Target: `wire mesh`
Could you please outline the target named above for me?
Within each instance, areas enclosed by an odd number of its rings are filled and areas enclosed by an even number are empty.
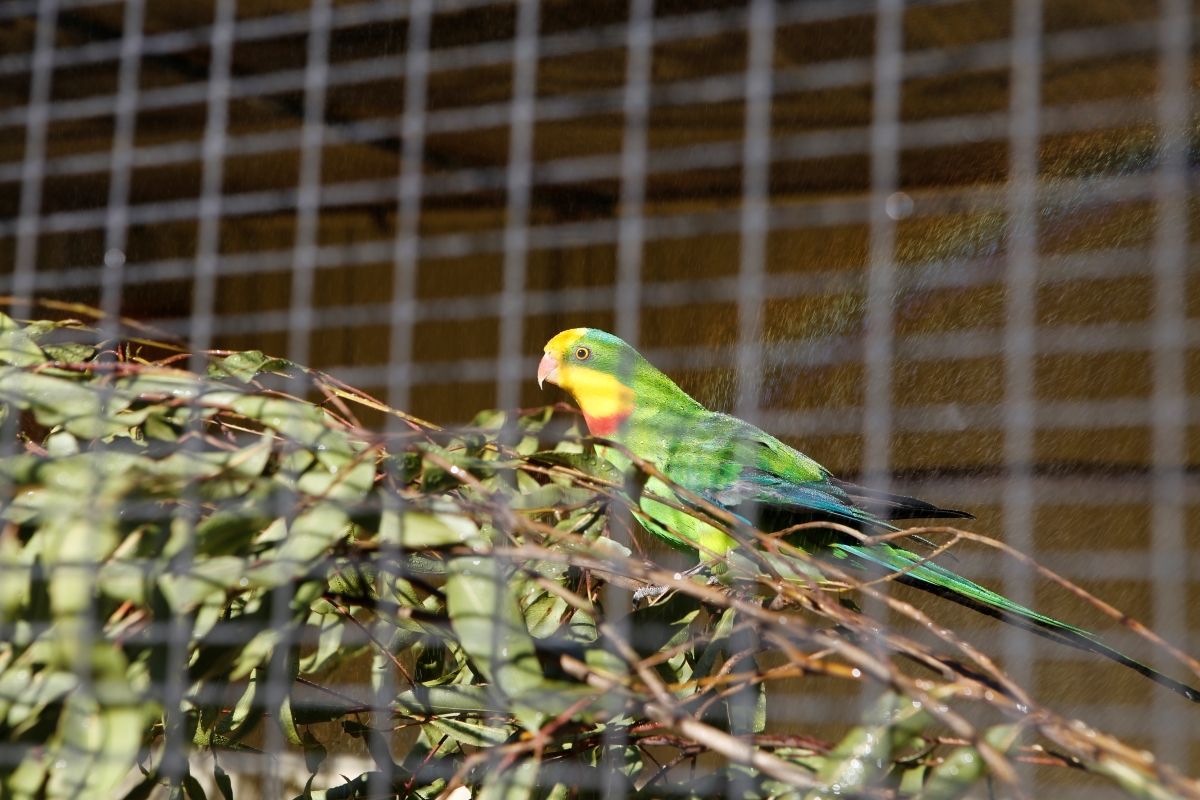
[[[34,313],[20,298],[79,300],[186,338],[193,348],[259,349],[314,366],[435,423],[466,423],[480,408],[533,406],[561,397],[537,392],[533,377],[544,342],[560,329],[588,325],[614,330],[706,404],[756,422],[843,475],[974,511],[976,524],[1145,621],[1188,653],[1197,642],[1200,496],[1195,483],[1200,294],[1195,259],[1194,23],[1188,2],[997,0],[627,3],[236,0],[178,5],[147,0],[9,0],[0,18],[0,294],[16,296],[15,317]],[[1192,710],[1077,652],[1010,630],[995,638],[1009,674],[1195,775],[1200,751]],[[954,566],[1025,604],[1051,603],[1047,583],[1018,562],[967,548]],[[263,797],[300,789],[306,774],[276,730],[263,741],[264,757],[231,755],[240,773],[261,775]],[[800,689],[777,710],[783,725],[838,728],[852,703]],[[372,666],[376,712],[396,688],[387,663]],[[1139,640],[1115,625],[1104,638],[1141,655]],[[188,732],[168,724],[166,746],[184,754]],[[186,687],[174,678],[164,688],[168,708],[181,704]],[[177,676],[185,665],[179,628],[169,630]],[[275,661],[267,683],[284,684],[289,664]],[[381,416],[377,426],[397,436],[404,424]]]

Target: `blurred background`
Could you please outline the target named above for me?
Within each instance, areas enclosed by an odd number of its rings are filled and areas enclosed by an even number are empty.
[[[533,380],[542,344],[559,329],[588,325],[618,332],[705,404],[752,419],[838,473],[976,513],[971,529],[1000,537],[1196,654],[1200,648],[1200,273],[1194,268],[1197,172],[1195,5],[1187,0],[809,0],[587,0],[190,0],[8,0],[0,5],[0,294],[82,302],[149,323],[206,347],[259,349],[312,364],[435,423],[467,422],[481,408],[527,406],[564,399]],[[980,638],[1043,699],[1200,774],[1200,719],[1195,708],[1116,665],[978,620]],[[964,546],[953,567],[1049,612],[1095,628],[1126,653],[1163,663],[1145,643],[1016,562]],[[789,726],[810,732],[845,722],[844,699],[799,684]],[[923,600],[944,615],[969,613]]]

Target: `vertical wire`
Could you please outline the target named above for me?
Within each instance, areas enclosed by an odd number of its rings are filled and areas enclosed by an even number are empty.
[[[1158,206],[1154,245],[1153,389],[1153,463],[1151,561],[1153,584],[1153,626],[1168,640],[1187,649],[1187,551],[1185,537],[1185,508],[1187,419],[1186,358],[1187,341],[1186,274],[1188,269],[1189,229],[1188,151],[1191,114],[1191,8],[1187,0],[1162,0],[1159,24],[1160,76],[1157,112],[1161,145],[1154,189]],[[1184,767],[1189,757],[1191,730],[1177,697],[1156,691],[1153,704],[1155,756],[1165,762]]]
[[[1009,546],[1031,556],[1034,550],[1035,499],[1033,470],[1036,417],[1034,374],[1036,324],[1038,191],[1042,14],[1042,0],[1016,0],[1010,49],[1009,168],[1006,203],[1007,218],[1006,319],[1004,332],[1005,392],[1003,409],[1004,449],[1007,478],[1002,497],[1004,539]],[[1019,685],[1033,689],[1035,647],[1028,633],[1013,626],[1005,626],[1002,639],[1008,673]],[[1020,604],[1032,605],[1034,588],[1033,577],[1027,566],[1011,558],[1003,560],[1004,593]]]
[[[644,240],[644,209],[649,108],[653,58],[654,0],[630,0],[626,34],[626,63],[623,97],[624,122],[620,168],[621,185],[617,248],[617,275],[614,300],[615,333],[636,348],[640,337],[641,286]],[[629,738],[625,726],[607,725],[604,734],[606,762],[598,791],[608,800],[620,800],[626,796],[626,785],[621,770]],[[606,584],[604,594],[604,612],[616,635],[631,643],[637,635],[628,616],[633,608],[629,594],[613,584]],[[618,504],[613,504],[608,513],[608,535],[626,546],[632,545],[625,533],[636,525],[632,514]],[[609,697],[608,713],[614,719],[620,716],[623,704],[619,697]]]
[[[137,114],[139,78],[143,43],[144,0],[126,0],[122,25],[122,37],[118,71],[118,87],[111,152],[109,193],[105,213],[105,244],[101,280],[100,309],[103,313],[98,326],[100,339],[118,347],[121,329],[120,320],[128,223],[128,209]],[[89,654],[103,630],[94,608],[84,615],[80,653]],[[87,554],[88,596],[96,596],[99,565],[96,552]],[[78,666],[81,685],[90,691],[91,668],[89,655],[83,655]],[[108,409],[112,386],[106,382],[100,386],[98,398],[102,408]],[[96,482],[92,500],[93,508],[103,505],[99,496],[100,484]],[[97,527],[104,524],[98,514],[91,524]],[[104,514],[115,514],[115,510],[106,509]]]
[[[288,358],[302,364],[308,364],[313,323],[313,301],[319,226],[322,159],[326,91],[328,74],[328,50],[332,12],[332,0],[311,0],[305,74],[304,115],[301,133],[301,148],[291,289],[288,317]]]
[[[220,235],[224,165],[234,27],[238,0],[217,0],[210,44],[211,54],[206,103],[206,122],[202,146],[202,168],[201,189],[197,219],[197,251],[189,334],[193,353],[212,347],[214,332],[213,322],[220,252]],[[201,365],[197,357],[195,366]]]
[[[290,359],[302,365],[309,364],[313,314],[313,302],[320,214],[322,156],[328,68],[328,56],[333,0],[310,0],[304,84],[304,113],[301,131],[300,169],[296,205],[296,226],[289,307],[287,352]],[[266,688],[262,697],[269,713],[276,713],[287,700],[293,634],[290,623],[293,588],[289,582],[282,582],[271,589],[270,624],[278,634],[275,651],[266,669]],[[285,750],[286,744],[281,726],[274,725],[265,727],[263,749],[268,755],[263,773],[263,794],[267,797],[283,796],[284,783],[276,756]],[[281,506],[275,513],[284,513]]]
[[[745,127],[743,142],[743,181],[740,220],[740,259],[737,298],[739,318],[737,415],[755,423],[760,414],[760,401],[764,367],[762,340],[765,291],[766,254],[769,218],[769,186],[772,89],[772,68],[775,28],[775,5],[773,0],[753,0],[749,10],[748,31],[748,59],[746,75]]]
[[[393,251],[393,290],[391,308],[387,396],[392,408],[407,409],[411,400],[413,331],[415,325],[425,124],[430,39],[433,11],[433,0],[413,0],[410,5],[405,50],[404,104],[401,121],[401,156],[397,181],[398,215]],[[395,676],[389,659],[381,653],[374,668],[379,671],[372,702],[372,727],[378,729],[392,726],[391,702],[396,693]],[[368,794],[382,797],[393,788],[392,764],[385,764],[369,778]],[[397,564],[403,556],[403,515],[398,542],[382,541],[379,556],[383,561],[394,560]],[[375,627],[375,639],[386,644],[392,639],[393,629],[381,618]],[[383,509],[402,513],[403,499],[390,492],[384,492]],[[395,435],[403,429],[403,423],[396,416],[388,416],[386,423],[389,442],[398,441]],[[387,597],[383,583],[389,576],[380,569],[377,590],[380,597]]]
[[[775,0],[752,0],[748,13],[744,132],[742,145],[742,192],[739,225],[740,236],[739,277],[737,288],[738,327],[737,393],[735,409],[737,416],[756,424],[761,416],[761,393],[764,376],[763,344],[766,256],[769,227],[772,98],[775,25]],[[731,732],[735,735],[753,736],[758,692],[757,684],[751,684],[729,698]],[[760,647],[756,630],[747,628],[743,634],[731,637],[731,650],[743,650],[750,653],[749,669],[758,669],[753,655]],[[752,790],[750,772],[740,769],[731,772],[725,788],[728,797],[740,797]],[[757,526],[760,520],[751,517],[751,523]],[[748,738],[747,749],[754,747]]]
[[[512,55],[513,92],[509,108],[509,146],[506,173],[506,212],[503,245],[502,289],[500,296],[497,387],[497,406],[508,414],[499,438],[506,445],[519,436],[514,409],[519,405],[521,384],[526,375],[522,357],[525,307],[525,289],[529,243],[529,217],[532,183],[532,150],[535,121],[540,15],[540,0],[518,0]],[[494,609],[501,609],[507,585],[502,579],[507,566],[497,559],[493,573]],[[490,644],[494,662],[501,659],[499,627],[495,624]],[[489,763],[495,768],[497,756]]]
[[[219,265],[222,192],[234,30],[238,0],[216,0],[210,42],[210,61],[206,103],[206,120],[202,148],[202,171],[197,231],[197,248],[189,333],[191,354],[188,366],[193,373],[203,372],[205,362],[204,351],[211,348],[213,338],[216,286]],[[176,790],[186,773],[189,736],[182,707],[187,687],[188,647],[191,631],[186,619],[180,616],[172,618],[168,632],[166,678],[163,695],[165,740],[160,772]],[[194,514],[189,514],[187,520],[189,531],[185,544],[175,560],[179,571],[190,572],[194,558]],[[201,418],[197,412],[191,422],[193,436],[189,441],[198,443]],[[194,495],[184,498],[195,503]]]
[[[532,148],[534,131],[538,56],[539,0],[519,0],[513,54],[513,94],[510,106],[508,163],[506,177],[506,224],[504,232],[503,278],[499,315],[499,367],[497,407],[507,410],[519,405],[521,385],[527,370],[523,359],[524,297],[528,251],[532,174]]]
[[[30,71],[30,90],[25,123],[26,130],[21,175],[21,185],[16,234],[13,293],[17,299],[12,308],[13,316],[24,317],[29,313],[29,303],[36,284],[37,257],[49,111],[54,65],[58,7],[58,0],[43,0],[38,5],[35,40]]]
[[[391,309],[387,397],[392,408],[407,409],[411,401],[414,324],[416,320],[421,208],[426,104],[429,64],[429,43],[433,0],[413,0],[410,7],[406,44],[404,80],[405,95],[401,123],[401,162],[397,184],[398,206],[397,226],[393,248],[393,291]],[[389,423],[395,431],[396,418],[391,417]]]
[[[891,485],[892,377],[894,350],[894,301],[896,280],[894,258],[895,224],[888,212],[888,200],[897,190],[898,178],[900,100],[903,82],[903,39],[904,9],[903,0],[877,0],[875,20],[875,50],[873,66],[872,120],[870,129],[871,185],[869,200],[869,237],[864,324],[864,363],[863,474],[865,483],[886,492]],[[887,606],[881,601],[863,595],[861,599],[864,614],[880,621],[881,629],[887,618]],[[872,686],[860,691],[860,716],[868,714],[878,693]],[[867,643],[883,657],[885,645],[879,640]],[[879,584],[879,590],[887,591],[887,582]]]
[[[893,424],[891,402],[894,347],[894,319],[893,304],[896,284],[894,259],[895,225],[887,210],[888,198],[896,191],[898,179],[899,119],[903,56],[903,0],[878,0],[876,15],[876,39],[873,72],[872,122],[870,131],[871,183],[869,222],[869,257],[866,292],[864,359],[865,374],[863,475],[870,485],[886,491],[890,483],[890,443]]]
[[[654,0],[631,0],[626,41],[626,70],[623,100],[624,124],[620,174],[621,183],[617,275],[615,302],[615,333],[636,348],[640,336],[641,282],[644,241],[644,208],[646,177],[647,139],[653,47],[653,26]]]
[[[57,0],[42,0],[37,7],[36,31],[30,70],[30,86],[25,125],[25,138],[22,165],[12,284],[12,292],[15,297],[10,313],[16,319],[28,317],[32,309],[31,301],[36,281],[37,256],[49,110],[54,64],[58,6]],[[0,426],[0,458],[20,451],[18,435],[21,417],[14,406],[0,406]],[[31,580],[32,574],[28,567],[23,573],[8,577],[7,573],[0,576],[0,580]],[[0,749],[6,767],[9,763],[10,751]],[[0,496],[0,501],[8,502],[8,498]]]
[[[128,209],[136,125],[145,0],[126,0],[119,66],[113,140],[111,154],[109,193],[105,214],[105,246],[101,284],[100,307],[104,314],[100,324],[102,339],[118,336],[128,229]]]

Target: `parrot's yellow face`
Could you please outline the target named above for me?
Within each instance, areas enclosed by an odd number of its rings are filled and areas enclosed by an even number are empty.
[[[594,435],[611,436],[632,411],[635,400],[634,391],[617,377],[611,368],[614,356],[611,344],[599,332],[586,328],[567,329],[554,337],[546,344],[538,370],[539,387],[547,382],[558,385],[572,395],[581,408],[590,430]]]

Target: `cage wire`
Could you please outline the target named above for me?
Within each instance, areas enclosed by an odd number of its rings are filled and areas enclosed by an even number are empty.
[[[614,331],[706,404],[755,422],[846,477],[975,512],[971,530],[996,536],[1146,623],[1186,652],[1195,652],[1200,615],[1200,497],[1196,489],[1200,287],[1194,268],[1195,154],[1193,3],[1124,0],[842,0],[717,2],[520,0],[206,0],[6,0],[0,15],[0,285],[18,319],[40,314],[25,297],[87,303],[102,309],[101,331],[114,338],[121,315],[187,341],[197,372],[208,349],[258,349],[315,367],[437,424],[467,423],[479,409],[530,407],[564,398],[536,391],[535,366],[545,341],[560,329],[590,325]],[[1089,654],[977,621],[1015,682],[1198,777],[1200,732],[1194,707]],[[812,691],[800,682],[769,710],[780,730],[835,731],[857,721],[879,691]],[[1062,618],[1079,612],[1024,562],[963,546],[954,569]],[[267,726],[255,753],[230,754],[225,769],[264,798],[302,791],[309,770],[278,729]],[[376,657],[374,686],[360,674],[333,677],[339,692],[363,698],[382,726],[402,678]],[[187,629],[167,624],[173,678],[161,689],[167,709],[185,702]],[[166,774],[202,758],[177,719],[165,729]],[[369,754],[331,749],[323,774],[355,775],[373,768]],[[1142,658],[1153,656],[1131,631],[1110,624],[1104,639]],[[265,676],[268,691],[287,692],[288,664],[276,658]],[[1068,781],[1052,784],[1056,797],[1094,796],[1107,790]],[[401,435],[403,421],[380,415],[376,429]],[[615,781],[596,788],[611,797],[628,791]],[[28,754],[17,748],[0,757],[6,766]],[[889,618],[882,599],[865,608]]]

